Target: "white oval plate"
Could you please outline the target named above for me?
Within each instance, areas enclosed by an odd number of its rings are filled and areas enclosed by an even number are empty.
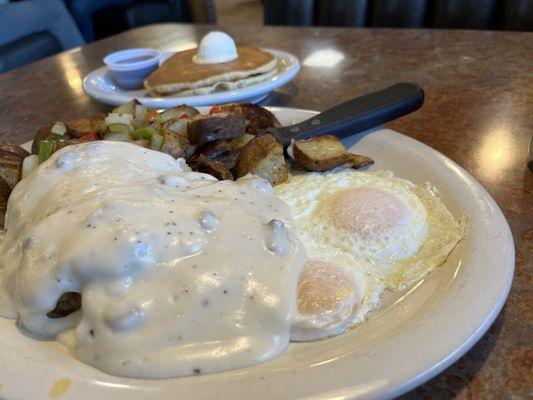
[[[268,80],[239,89],[213,93],[205,95],[183,96],[151,97],[146,89],[134,90],[125,90],[118,87],[111,76],[106,65],[88,74],[83,81],[83,88],[85,93],[97,101],[111,105],[120,105],[135,98],[147,106],[160,109],[165,109],[184,104],[195,106],[201,106],[237,102],[247,102],[256,103],[267,97],[270,92],[293,79],[299,71],[300,65],[297,57],[289,53],[278,50],[268,49],[261,49],[272,53],[278,60],[278,73]],[[162,61],[166,60],[172,53],[167,53],[162,57]]]
[[[270,399],[391,398],[416,387],[440,372],[459,358],[485,333],[503,306],[512,282],[514,267],[514,246],[509,226],[493,199],[467,172],[445,156],[415,140],[390,130],[381,129],[353,136],[345,141],[356,152],[371,156],[376,162],[372,169],[390,169],[398,176],[418,183],[428,180],[437,186],[444,201],[455,216],[466,215],[468,219],[467,236],[452,253],[446,264],[402,294],[387,297],[383,305],[368,321],[337,337],[319,342],[291,344],[285,353],[273,360],[253,367],[209,375],[156,381],[127,379],[110,376],[72,358],[62,346],[55,342],[38,341],[22,334],[17,328],[14,321],[0,318],[0,397],[11,399],[47,398],[51,390],[55,393],[65,391],[61,399],[165,399],[170,398],[199,399],[232,399],[239,398]],[[315,112],[294,109],[272,108],[284,125],[311,117]]]

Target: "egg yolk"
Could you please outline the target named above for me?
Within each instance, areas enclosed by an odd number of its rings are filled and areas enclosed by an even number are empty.
[[[327,209],[330,218],[335,227],[347,233],[353,234],[357,234],[364,238],[376,237],[391,231],[400,226],[407,224],[410,218],[410,211],[403,202],[385,191],[373,188],[363,188],[365,187],[344,190],[334,195],[328,202]]]
[[[348,302],[352,305],[354,296],[354,282],[351,276],[336,265],[320,260],[312,260],[307,261],[299,277],[297,295],[298,311],[302,315],[315,316],[322,315],[329,312],[338,312],[345,307]]]

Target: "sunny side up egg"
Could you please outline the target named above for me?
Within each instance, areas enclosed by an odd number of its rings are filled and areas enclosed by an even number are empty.
[[[339,333],[351,324],[362,321],[378,302],[361,300],[379,297],[384,287],[393,291],[401,290],[422,277],[444,262],[449,254],[464,235],[464,222],[456,220],[439,198],[436,189],[429,183],[416,185],[409,181],[395,177],[390,171],[361,172],[346,168],[320,173],[300,173],[293,176],[286,183],[276,186],[277,195],[288,204],[294,215],[303,242],[309,253],[332,265],[345,265],[356,276],[353,287],[360,295],[351,297],[354,309],[358,310],[356,319],[352,314],[343,313],[344,317],[335,327]],[[337,304],[326,309],[317,309],[312,317],[300,309],[292,332],[293,340],[300,340],[299,324],[303,319],[317,321],[335,312]],[[329,336],[333,332],[329,327],[316,325],[315,338]],[[305,280],[305,272],[309,266],[309,261],[300,277],[300,286]],[[328,274],[322,271],[324,285],[327,286]],[[337,262],[340,257],[343,261]]]
[[[291,327],[291,341],[310,341],[338,335],[354,324],[364,321],[368,313],[378,306],[383,289],[383,285],[357,265],[343,252],[333,248],[321,247],[307,240],[306,247],[308,259],[299,275],[297,291],[297,313]]]

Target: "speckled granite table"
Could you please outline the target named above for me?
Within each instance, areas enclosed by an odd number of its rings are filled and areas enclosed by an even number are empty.
[[[453,159],[471,173],[490,193],[501,207],[511,226],[516,246],[516,266],[515,279],[508,302],[489,332],[459,361],[439,376],[403,397],[407,398],[514,399],[533,397],[533,292],[532,285],[533,263],[533,174],[526,167],[529,140],[533,133],[533,34],[477,31],[319,29],[295,28],[259,28],[255,26],[223,27],[239,41],[290,51],[300,57],[304,68],[295,80],[270,96],[266,104],[307,108],[320,110],[346,99],[379,89],[397,81],[413,81],[423,84],[427,95],[424,107],[414,114],[391,123],[390,127],[422,141]],[[109,108],[93,101],[84,95],[80,82],[87,73],[100,66],[102,57],[109,52],[129,47],[158,47],[168,51],[191,47],[211,27],[168,24],[142,28],[77,49],[11,72],[0,75],[0,138],[22,142],[31,139],[37,127],[54,119],[61,120]]]

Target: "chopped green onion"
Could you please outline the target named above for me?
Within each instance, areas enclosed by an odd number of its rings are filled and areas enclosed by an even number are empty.
[[[39,163],[41,163],[47,160],[54,152],[55,148],[55,144],[56,144],[54,140],[44,140],[39,142],[39,148],[38,159]]]
[[[128,128],[128,126],[127,124],[119,123],[113,123],[108,125],[108,129],[112,132],[127,132]]]
[[[45,161],[54,153],[56,146],[57,142],[64,141],[65,137],[59,134],[52,134],[45,139],[39,142],[39,147],[38,158],[40,164]]]
[[[158,134],[156,130],[150,127],[144,127],[136,129],[130,133],[130,135],[134,140],[141,139],[146,139],[151,140],[154,134]]]
[[[155,133],[152,137],[151,142],[151,149],[156,150],[160,150],[162,146],[163,142],[163,136],[159,134]]]

